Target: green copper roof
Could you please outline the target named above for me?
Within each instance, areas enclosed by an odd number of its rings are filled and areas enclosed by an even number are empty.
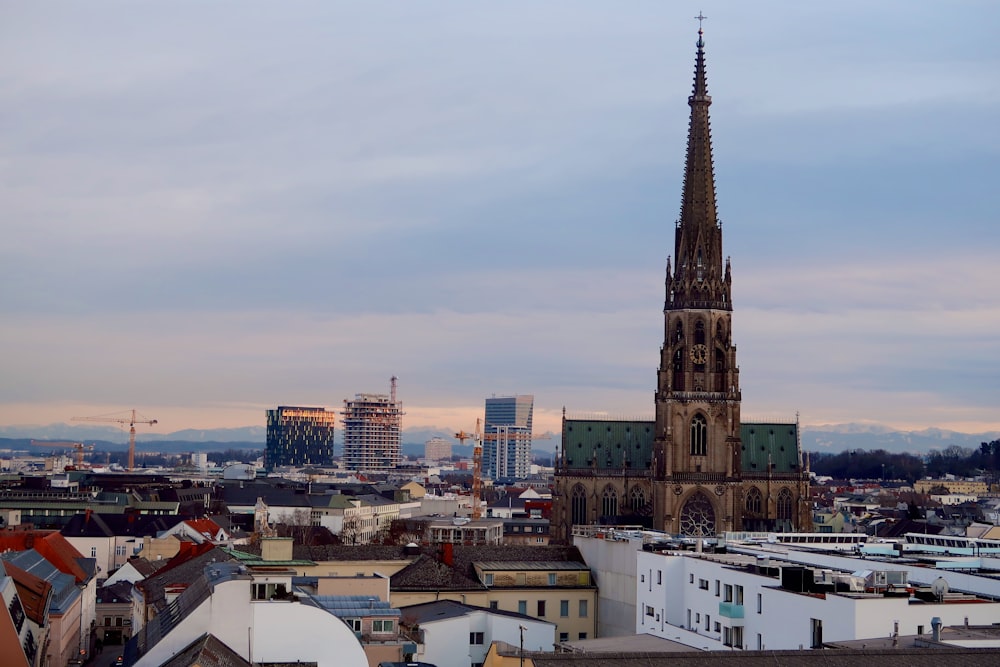
[[[651,466],[654,435],[654,423],[649,421],[577,420],[565,419],[563,429],[563,441],[565,464],[570,469],[611,468],[637,470],[646,470]]]
[[[654,421],[630,421],[566,419],[563,426],[565,466],[570,469],[611,468],[634,470],[647,470],[651,466],[654,435]],[[767,472],[768,461],[774,465],[772,472],[777,473],[799,472],[799,461],[797,423],[762,422],[741,424],[742,454],[742,472]]]
[[[774,465],[772,472],[777,473],[799,472],[797,423],[775,423],[767,422],[765,423],[741,423],[742,457],[742,471],[747,472],[767,472],[768,461]]]

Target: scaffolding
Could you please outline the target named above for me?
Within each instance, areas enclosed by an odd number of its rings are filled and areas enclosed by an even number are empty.
[[[342,415],[342,425],[344,432],[344,464],[348,469],[356,471],[373,471],[393,469],[399,465],[403,411],[401,402],[396,399],[396,376],[391,381],[391,394],[358,393],[353,400],[345,399]]]

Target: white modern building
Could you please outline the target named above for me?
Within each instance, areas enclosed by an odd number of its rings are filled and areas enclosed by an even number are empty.
[[[1000,604],[972,594],[949,592],[941,572],[925,568],[920,574],[886,561],[867,561],[845,556],[747,549],[731,550],[724,554],[684,552],[637,552],[636,631],[674,640],[699,648],[773,650],[821,647],[823,643],[930,633],[932,620],[938,618],[946,625],[988,625],[1000,621]]]
[[[298,602],[294,597],[283,595],[281,591],[291,591],[291,574],[275,573],[262,578],[250,574],[243,566],[233,563],[213,563],[205,568],[204,576],[187,587],[165,611],[151,620],[136,643],[139,655],[135,667],[158,667],[206,634],[213,636],[251,664],[311,662],[321,667],[368,667],[366,655],[355,633],[340,618],[319,607]]]
[[[523,647],[525,651],[551,651],[555,641],[556,624],[516,613],[472,606],[449,600],[442,600],[401,608],[403,620],[419,627],[421,638],[414,660],[432,664],[438,667],[465,667],[482,664],[492,643],[498,641]]]

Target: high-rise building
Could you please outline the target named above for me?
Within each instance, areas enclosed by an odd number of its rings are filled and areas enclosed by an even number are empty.
[[[452,454],[452,442],[440,437],[435,437],[425,442],[425,453],[424,458],[430,461],[450,460]]]
[[[661,349],[654,404],[655,421],[630,421],[563,418],[562,450],[555,471],[553,528],[557,538],[567,539],[571,526],[578,524],[641,524],[672,533],[701,536],[728,531],[790,531],[811,529],[808,468],[802,465],[798,422],[741,422],[741,394],[732,329],[731,269],[722,247],[722,227],[717,215],[709,114],[712,98],[708,95],[703,34],[699,28],[693,90],[688,99],[690,115],[680,217],[673,227],[674,264],[667,260],[664,311],[665,338]]]
[[[401,437],[403,412],[401,402],[396,399],[396,377],[391,378],[391,394],[356,394],[353,400],[345,399],[342,417],[344,433],[344,464],[349,470],[364,471],[373,471],[397,468],[400,458]]]
[[[531,462],[533,403],[533,395],[516,395],[501,397],[485,398],[485,423],[483,437],[483,476],[495,480],[502,478],[523,478],[528,476]]]
[[[333,464],[335,440],[335,413],[324,408],[280,406],[276,409],[266,411],[267,425],[265,460],[265,467],[269,470],[279,466],[329,466]]]

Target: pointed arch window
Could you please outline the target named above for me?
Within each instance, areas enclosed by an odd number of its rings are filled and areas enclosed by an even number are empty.
[[[573,489],[571,497],[571,523],[574,525],[585,525],[588,523],[587,512],[587,494],[585,488],[578,483]]]
[[[645,495],[642,488],[638,486],[632,488],[630,493],[629,502],[631,510],[636,513],[640,511],[645,507],[646,503]]]
[[[618,495],[614,488],[609,485],[605,489],[602,496],[602,517],[617,518],[618,512]]]
[[[704,344],[706,341],[705,325],[704,321],[699,319],[696,323],[695,328],[695,344]]]
[[[776,518],[780,521],[791,521],[792,517],[793,499],[790,491],[787,487],[781,489],[777,497]]]
[[[675,342],[679,342],[683,340],[683,325],[681,321],[677,321],[675,329]]]
[[[690,454],[693,456],[705,456],[707,453],[707,421],[703,415],[698,414],[691,420],[690,427]]]
[[[747,493],[745,501],[745,510],[747,514],[756,515],[760,515],[763,501],[761,492],[757,487],[752,487]]]

